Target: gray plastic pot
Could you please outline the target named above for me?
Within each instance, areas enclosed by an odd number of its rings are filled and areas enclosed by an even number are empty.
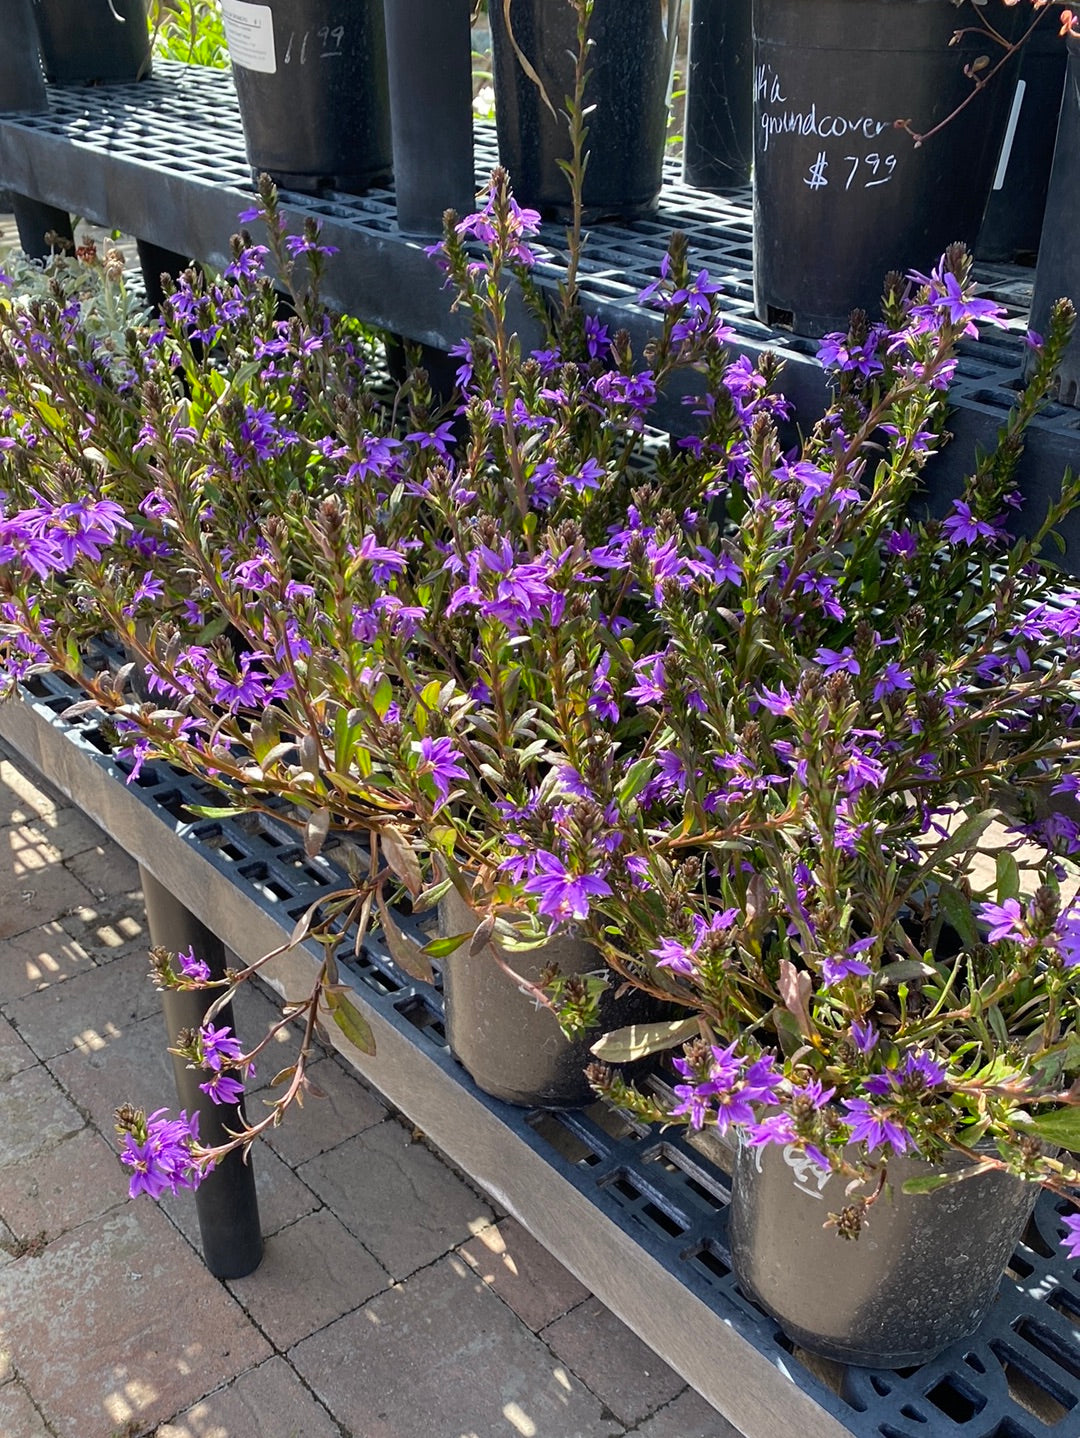
[[[601,1029],[574,1041],[566,1039],[551,1011],[536,1005],[501,968],[491,943],[472,955],[466,942],[442,962],[446,1034],[451,1051],[484,1093],[522,1107],[558,1109],[586,1106],[594,1098],[583,1072],[592,1059],[590,1048],[602,1032],[653,1017],[655,1004],[640,992],[616,1000],[610,986],[600,1001]],[[604,963],[592,945],[570,934],[559,934],[540,949],[512,953],[498,946],[498,953],[513,971],[536,983],[545,967],[557,963],[565,976],[601,971]],[[454,888],[439,902],[439,927],[444,936],[472,932],[479,918]]]
[[[808,1350],[837,1361],[861,1366],[893,1368],[922,1364],[977,1329],[995,1299],[1006,1264],[1030,1216],[1040,1188],[1000,1172],[987,1172],[918,1196],[901,1192],[905,1180],[966,1165],[961,1155],[951,1155],[939,1166],[906,1156],[889,1159],[887,1189],[873,1205],[859,1238],[850,1241],[821,1225],[848,1203],[845,1178],[825,1174],[795,1148],[772,1145],[756,1150],[740,1144],[733,1176],[730,1231],[732,1265],[742,1290],[777,1320],[788,1337]]]

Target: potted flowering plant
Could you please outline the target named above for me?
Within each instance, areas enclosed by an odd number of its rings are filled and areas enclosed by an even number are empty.
[[[1080,996],[1080,917],[1069,855],[1080,848],[1080,827],[1060,806],[1080,785],[1075,716],[1080,687],[1079,594],[1042,551],[1080,499],[1080,482],[1070,476],[1029,539],[1011,540],[1007,528],[1024,420],[1044,401],[1069,335],[1068,305],[1058,306],[1034,366],[1033,386],[942,519],[918,519],[909,507],[932,469],[956,338],[995,311],[968,291],[970,260],[954,248],[913,297],[890,306],[883,323],[828,337],[822,355],[835,380],[835,403],[797,452],[784,452],[760,374],[747,407],[746,371],[732,370],[718,389],[713,412],[737,415],[712,462],[727,519],[711,533],[671,522],[649,541],[664,560],[641,590],[657,640],[613,698],[643,706],[649,736],[626,771],[618,757],[626,710],[611,729],[610,762],[589,771],[593,798],[609,819],[608,846],[637,879],[593,900],[589,930],[617,973],[694,1011],[692,1019],[605,1037],[595,1051],[609,1061],[685,1043],[667,1093],[632,1084],[604,1063],[592,1072],[596,1090],[639,1118],[737,1137],[730,1236],[739,1281],[801,1344],[843,1361],[895,1367],[922,1361],[979,1325],[1041,1183],[1066,1199],[1080,1188],[1076,1021]],[[1080,1251],[1080,1215],[1061,1226],[1071,1253]]]
[[[392,950],[409,972],[431,979],[430,958],[446,960],[451,1040],[484,1085],[519,1102],[561,1104],[588,1099],[584,1047],[570,1064],[545,991],[550,977],[568,1027],[595,1016],[603,985],[576,972],[603,968],[594,950],[580,943],[500,982],[528,1029],[524,1052],[485,1077],[492,1046],[469,1036],[458,998],[481,978],[467,963],[483,951],[482,975],[511,967],[490,939],[540,947],[550,926],[582,915],[597,881],[579,873],[596,820],[553,728],[559,711],[602,699],[606,669],[635,648],[630,638],[610,650],[625,577],[590,553],[633,502],[648,410],[699,331],[693,319],[661,343],[648,371],[636,371],[627,347],[578,310],[568,274],[547,347],[525,358],[505,319],[510,287],[519,285],[538,314],[545,306],[529,280],[536,215],[517,206],[498,172],[484,210],[450,229],[442,259],[474,326],[460,356],[468,400],[459,420],[434,415],[423,375],[415,374],[392,409],[381,402],[366,372],[364,343],[352,321],[324,313],[316,294],[325,249],[314,230],[287,237],[268,189],[269,244],[280,274],[305,260],[309,285],[293,291],[294,320],[280,321],[260,247],[237,239],[235,259],[218,281],[189,271],[169,298],[160,328],[107,355],[71,306],[5,307],[1,363],[12,408],[6,454],[8,675],[23,678],[39,663],[66,668],[114,718],[120,752],[134,779],[148,754],[162,755],[224,789],[226,809],[283,805],[313,854],[333,828],[366,836],[365,863],[330,918],[379,916]],[[419,911],[441,903],[449,935],[422,953],[381,900],[391,875]],[[527,810],[544,842],[505,872],[488,854],[497,816]],[[86,647],[104,626],[125,640],[148,688],[133,697],[130,668],[98,676],[84,669]],[[310,1000],[345,1015],[329,959]],[[555,1075],[524,1083],[518,1074],[534,1046],[550,1052]],[[514,924],[497,909],[519,898]]]

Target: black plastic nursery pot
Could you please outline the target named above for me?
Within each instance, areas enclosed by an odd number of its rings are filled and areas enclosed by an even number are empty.
[[[249,161],[254,173],[266,172],[284,188],[314,194],[331,188],[358,194],[388,179],[393,168],[383,0],[223,0],[223,16]]]
[[[440,235],[444,211],[451,207],[461,215],[472,211],[475,194],[472,99],[471,0],[390,0],[385,13],[393,139],[394,185],[399,229],[405,234]]]
[[[42,66],[47,80],[61,85],[130,82],[145,78],[151,73],[151,55],[146,0],[33,0],[33,13],[37,29]]]
[[[1067,297],[1080,309],[1080,228],[1077,223],[1080,192],[1080,39],[1068,37],[1068,65],[1062,102],[1031,310],[1031,325],[1039,333],[1045,332],[1052,305],[1058,298]],[[1074,331],[1059,371],[1059,397],[1063,404],[1080,407],[1080,328],[1079,324]]]
[[[1015,88],[1007,68],[939,133],[917,148],[895,121],[905,119],[924,134],[966,100],[973,86],[963,69],[993,48],[971,35],[950,46],[955,31],[977,23],[974,12],[943,0],[754,0],[755,131],[754,148],[754,285],[756,313],[764,322],[813,336],[846,328],[851,310],[857,307],[876,315],[886,273],[929,270],[952,241],[976,242]],[[1015,33],[1024,16],[999,0],[986,0],[986,20],[1007,35]]]
[[[683,154],[684,178],[689,185],[708,190],[744,185],[750,181],[753,150],[753,61],[751,0],[691,0]]]
[[[975,252],[977,258],[989,261],[1034,264],[1039,249],[1067,60],[1065,43],[1056,20],[1056,12],[1047,13],[1024,46],[1010,114]]]
[[[594,1098],[583,1072],[592,1060],[591,1047],[601,1033],[654,1016],[655,1005],[649,997],[637,992],[617,999],[611,986],[600,998],[600,1029],[572,1042],[562,1032],[552,1012],[536,1004],[500,966],[491,942],[472,954],[467,941],[442,962],[446,1034],[451,1051],[483,1092],[512,1104],[532,1108],[563,1109],[585,1106]],[[570,935],[557,935],[539,949],[512,952],[498,946],[498,954],[510,970],[535,984],[545,968],[556,963],[564,976],[602,971],[604,964],[591,944]],[[453,935],[474,931],[478,916],[453,888],[439,902],[439,924],[442,934]]]
[[[596,0],[590,27],[589,79],[586,90],[589,159],[584,182],[585,219],[641,215],[655,208],[661,186],[667,124],[667,103],[682,0]],[[574,58],[577,52],[576,8],[563,0],[489,0],[499,158],[509,173],[516,200],[546,216],[567,219],[572,209],[568,179],[558,165],[572,155],[565,101],[574,91]]]
[[[934,1166],[911,1156],[890,1158],[887,1185],[870,1210],[858,1239],[848,1240],[822,1224],[852,1201],[844,1176],[827,1175],[794,1147],[740,1145],[734,1168],[729,1232],[733,1267],[742,1290],[777,1320],[788,1337],[809,1351],[843,1363],[896,1369],[926,1362],[979,1327],[997,1293],[1006,1264],[1030,1216],[1039,1186],[998,1172],[985,1172],[924,1194],[903,1194],[905,1180],[963,1166],[968,1162],[957,1154]],[[869,1183],[854,1195],[870,1196],[874,1183]]]

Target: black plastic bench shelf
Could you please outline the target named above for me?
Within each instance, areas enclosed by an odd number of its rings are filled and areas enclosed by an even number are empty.
[[[252,188],[232,79],[229,73],[160,62],[152,79],[130,86],[50,88],[48,112],[0,115],[0,187],[192,258],[223,266],[240,212],[251,207]],[[802,419],[820,412],[826,391],[812,342],[763,325],[752,310],[752,206],[748,188],[715,195],[682,184],[676,164],[669,164],[657,214],[634,222],[593,226],[580,280],[584,303],[612,329],[627,329],[638,350],[660,329],[658,315],[637,303],[637,296],[656,276],[672,230],[687,233],[693,266],[707,268],[724,287],[736,350],[751,354],[774,348],[788,359],[783,385]],[[462,336],[439,273],[419,241],[398,232],[392,189],[379,189],[360,197],[334,193],[315,198],[285,192],[285,207],[297,223],[307,213],[321,217],[326,240],[341,251],[329,266],[324,287],[328,299],[369,323],[444,350]],[[1020,384],[1033,271],[1007,266],[982,267],[983,290],[1008,308],[1008,328],[966,345],[954,392],[957,407],[951,426],[957,438],[934,469],[944,490],[969,467],[976,443],[990,442]],[[1066,463],[1080,468],[1080,410],[1055,405],[1033,424],[1019,478],[1035,502],[1056,488]],[[539,277],[556,283],[563,229],[549,225],[544,231]],[[497,157],[492,126],[476,126],[477,180],[481,184]],[[661,420],[677,433],[691,422],[677,394]],[[1080,564],[1080,521],[1070,546]]]
[[[401,974],[378,939],[367,939],[355,960],[341,959],[341,971],[376,1035],[377,1056],[365,1058],[336,1032],[331,1036],[350,1062],[749,1438],[1076,1438],[1080,1431],[1080,1272],[1061,1258],[1057,1201],[1046,1193],[1002,1283],[999,1298],[980,1332],[930,1364],[897,1372],[861,1370],[815,1361],[794,1348],[738,1288],[731,1272],[726,1233],[727,1181],[723,1170],[681,1136],[635,1130],[600,1107],[566,1115],[518,1110],[481,1094],[445,1048],[440,993]],[[246,962],[281,946],[308,905],[340,883],[332,839],[318,859],[306,858],[291,827],[274,819],[197,819],[186,806],[213,803],[217,792],[162,764],[147,765],[134,784],[110,757],[92,715],[68,721],[60,716],[82,694],[56,675],[35,677],[23,698],[0,706],[0,735],[102,827]],[[265,974],[284,995],[308,992],[318,960],[315,949],[296,948],[275,960]]]

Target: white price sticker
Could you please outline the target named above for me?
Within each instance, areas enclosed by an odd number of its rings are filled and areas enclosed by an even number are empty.
[[[247,0],[222,0],[222,10],[228,50],[233,64],[261,73],[272,74],[277,71],[272,10],[268,5],[251,3]]]

